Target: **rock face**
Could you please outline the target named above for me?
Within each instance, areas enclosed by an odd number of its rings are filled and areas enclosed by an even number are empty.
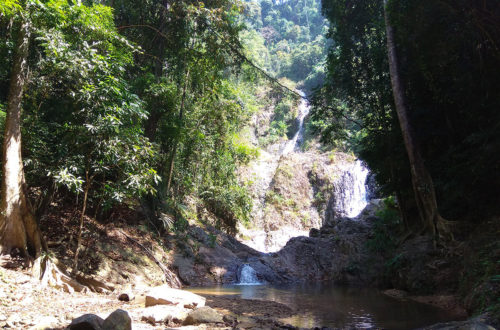
[[[322,281],[326,280],[344,284],[363,285],[375,281],[380,271],[380,264],[374,255],[370,254],[366,246],[366,241],[370,235],[371,225],[370,221],[364,220],[354,221],[348,218],[340,218],[325,224],[320,230],[313,230],[311,233],[313,237],[301,237],[293,238],[280,252],[263,257],[263,262],[277,273],[293,281],[301,279],[309,281]]]
[[[291,152],[285,155],[277,155],[278,163],[270,165],[275,171],[265,190],[261,184],[254,191],[254,208],[259,208],[252,213],[252,228],[246,228],[241,225],[239,240],[261,252],[276,252],[283,248],[290,238],[300,236],[306,236],[311,228],[319,229],[327,220],[345,216],[356,217],[367,204],[366,198],[368,193],[365,185],[368,171],[360,161],[356,161],[353,156],[338,152],[322,153],[317,150],[307,152]],[[268,173],[261,170],[255,170],[259,173]]]
[[[366,242],[372,234],[373,223],[377,218],[372,216],[380,206],[378,202],[374,202],[357,219],[344,218],[330,219],[319,229],[311,228],[310,237],[304,236],[293,238],[278,252],[266,254],[254,250],[232,238],[212,228],[206,228],[215,236],[217,242],[213,248],[200,246],[196,256],[197,264],[190,258],[180,255],[175,259],[174,264],[178,269],[179,275],[184,282],[193,285],[202,285],[218,283],[235,283],[239,281],[242,265],[247,264],[255,270],[258,282],[267,283],[294,282],[317,280],[328,280],[340,283],[359,285],[376,285],[380,280],[376,275],[380,275],[384,262],[381,257],[369,252]],[[199,232],[200,228],[190,229],[191,237],[204,237]]]
[[[146,307],[158,305],[178,305],[186,308],[190,308],[201,307],[205,305],[205,298],[190,292],[182,290],[170,288],[168,285],[163,285],[151,289],[147,294],[145,300],[145,305]]]
[[[186,325],[196,325],[202,323],[223,323],[223,316],[210,307],[202,307],[194,310],[189,313],[183,324]]]

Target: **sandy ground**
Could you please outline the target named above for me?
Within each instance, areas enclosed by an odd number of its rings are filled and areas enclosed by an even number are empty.
[[[73,319],[87,313],[94,313],[105,319],[112,311],[120,308],[129,312],[133,322],[133,329],[165,329],[165,325],[154,326],[141,320],[140,310],[144,307],[145,294],[136,293],[136,298],[130,302],[121,302],[116,298],[121,291],[105,294],[89,293],[69,293],[50,287],[42,287],[37,279],[33,278],[29,270],[0,268],[0,328],[25,329],[65,329]],[[259,300],[244,300],[236,297],[226,296],[214,296],[208,295],[206,304],[233,320],[233,327],[242,329],[256,327],[269,328],[284,327],[276,320],[296,314],[296,312],[287,306],[276,302]],[[199,329],[214,329],[214,326],[202,325],[194,328]],[[193,329],[192,327],[182,327],[186,329]]]

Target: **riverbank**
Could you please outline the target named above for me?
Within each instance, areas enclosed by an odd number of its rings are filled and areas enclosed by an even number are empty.
[[[495,308],[495,295],[499,294],[494,275],[497,268],[498,244],[496,232],[484,230],[493,228],[491,223],[485,223],[464,236],[457,236],[455,245],[435,249],[430,238],[423,236],[411,237],[401,244],[387,251],[376,248],[370,243],[379,242],[381,218],[376,216],[377,208],[373,204],[357,219],[335,218],[327,222],[318,230],[311,230],[309,237],[295,237],[279,252],[266,254],[256,251],[209,225],[190,225],[183,234],[166,234],[160,237],[145,229],[139,229],[133,222],[138,214],[131,214],[119,221],[103,224],[91,219],[86,219],[98,234],[85,241],[81,262],[87,274],[111,283],[115,291],[104,293],[68,293],[49,287],[41,287],[39,281],[19,265],[17,269],[1,269],[0,281],[1,325],[11,324],[11,328],[28,328],[49,321],[61,328],[83,313],[96,313],[104,317],[118,308],[129,311],[136,328],[152,328],[135,311],[144,308],[143,301],[146,290],[166,281],[165,267],[176,280],[168,282],[173,286],[179,281],[184,286],[211,286],[238,282],[242,264],[253,267],[259,280],[272,284],[287,283],[294,285],[332,282],[339,287],[368,287],[393,290],[392,298],[417,301],[443,308],[449,313],[465,308],[468,315],[490,312],[485,322],[494,326],[499,324]],[[301,309],[286,301],[278,301],[262,296],[216,296],[207,292],[207,304],[230,318],[229,325],[240,317],[239,323],[247,323],[272,322],[273,326],[286,326]],[[50,231],[60,237],[70,237],[77,225],[61,213],[61,217],[52,216],[49,225],[59,229]],[[68,241],[54,242],[52,250],[62,262],[71,262],[71,237]],[[121,302],[117,298],[122,291],[131,289],[137,299],[130,302]],[[262,300],[271,301],[270,308],[259,309]],[[457,313],[447,320],[461,320],[464,315]],[[304,328],[322,325],[318,324],[305,324]],[[324,303],[327,307],[336,304]],[[247,320],[255,315],[257,319]]]

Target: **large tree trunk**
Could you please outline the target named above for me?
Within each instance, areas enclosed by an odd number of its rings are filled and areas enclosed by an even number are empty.
[[[444,220],[439,213],[434,186],[431,176],[426,167],[417,143],[413,129],[410,123],[405,94],[399,73],[396,48],[394,37],[394,31],[387,13],[387,0],[384,0],[384,11],[387,39],[388,57],[392,88],[393,92],[396,109],[410,164],[413,188],[418,209],[421,218],[427,230],[437,239],[445,234],[447,238],[450,234]]]
[[[30,29],[28,20],[23,20],[20,25],[16,50],[13,62],[13,66],[9,89],[5,127],[2,159],[3,165],[3,174],[1,183],[0,220],[0,248],[2,254],[7,254],[17,250],[25,257],[37,258],[42,250],[42,239],[38,226],[27,199],[25,189],[25,182],[21,152],[21,115],[23,91],[27,75],[28,66],[27,62],[29,43]]]

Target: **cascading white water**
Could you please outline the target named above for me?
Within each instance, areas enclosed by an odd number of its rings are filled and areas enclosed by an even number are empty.
[[[288,141],[283,150],[281,155],[286,155],[293,151],[300,146],[300,144],[303,138],[304,124],[304,119],[310,111],[310,107],[308,102],[306,99],[302,98],[301,102],[298,109],[299,113],[296,119],[299,121],[299,127],[292,140]],[[303,97],[306,95],[301,91],[298,93]]]
[[[366,179],[369,172],[360,160],[356,160],[353,164],[345,168],[338,180],[336,181],[334,189],[335,191],[335,212],[337,216],[344,216],[352,218],[358,216],[368,203],[367,198]]]
[[[279,146],[277,145],[271,149],[262,151],[258,159],[253,164],[253,187],[255,196],[252,214],[257,228],[248,228],[240,226],[239,231],[245,244],[259,251],[268,253],[279,251],[291,238],[299,236],[307,236],[310,228],[304,229],[302,225],[296,223],[288,224],[284,220],[278,228],[266,228],[266,221],[266,194],[272,187],[274,176],[282,161],[286,164],[291,160],[291,164],[301,162],[306,169],[308,164],[302,160],[305,154],[301,152],[300,147],[303,142],[305,129],[304,121],[310,110],[310,105],[304,97],[299,104],[297,118],[298,128],[292,139]],[[327,191],[328,201],[328,215],[335,217],[357,217],[367,204],[367,192],[365,183],[368,171],[363,165],[361,161],[354,161],[347,156],[340,156],[340,162],[334,164],[324,160],[313,151],[311,153],[327,171],[334,171],[327,180],[329,184],[333,183],[333,191]],[[322,220],[315,205],[311,205],[310,210],[304,210],[313,220],[307,223],[308,227],[320,228]],[[315,198],[313,187],[309,197],[311,201]],[[298,91],[302,97],[306,96],[302,91]],[[304,223],[310,219],[303,217]],[[250,270],[244,268],[244,272]]]
[[[263,284],[258,280],[256,271],[249,265],[248,264],[244,264],[240,270],[240,274],[239,285],[258,285]]]

